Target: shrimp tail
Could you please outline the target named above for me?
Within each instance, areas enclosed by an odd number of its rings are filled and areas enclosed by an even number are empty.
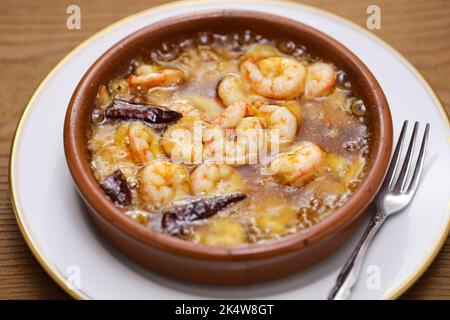
[[[243,200],[248,196],[243,193],[237,192],[232,194],[214,196],[207,198],[203,198],[187,199],[176,201],[170,208],[163,212],[162,227],[168,233],[172,235],[180,234],[184,225],[194,221],[208,218],[230,205]]]

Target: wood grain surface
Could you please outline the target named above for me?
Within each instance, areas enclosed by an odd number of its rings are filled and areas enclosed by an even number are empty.
[[[60,60],[73,48],[91,35],[121,18],[167,1],[149,0],[61,0],[0,0],[0,141],[0,299],[67,299],[68,297],[49,277],[38,264],[27,247],[19,231],[13,214],[9,196],[8,175],[8,164],[11,140],[20,115],[33,92],[54,65]],[[337,14],[365,27],[367,17],[366,10],[369,4],[376,3],[381,9],[382,29],[371,31],[389,43],[417,67],[437,93],[444,104],[448,115],[450,110],[450,1],[445,0],[415,1],[402,0],[390,1],[386,0],[366,1],[344,0],[303,1]],[[421,278],[402,298],[415,299],[450,299],[450,244],[448,240],[439,255],[427,272]],[[66,7],[75,3],[81,7],[81,30],[67,30],[66,25]]]

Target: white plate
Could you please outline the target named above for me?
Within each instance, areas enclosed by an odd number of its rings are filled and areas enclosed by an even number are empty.
[[[305,23],[325,32],[342,43],[359,56],[372,71],[382,86],[391,107],[396,135],[404,119],[431,123],[431,134],[422,184],[419,193],[408,210],[391,218],[379,233],[370,249],[359,281],[352,297],[361,299],[396,298],[413,283],[429,265],[447,237],[449,224],[449,126],[441,104],[418,72],[390,47],[363,29],[334,15],[306,6],[286,2],[246,1],[213,2],[209,1],[183,1],[151,9],[120,21],[92,37],[69,54],[45,79],[29,103],[19,124],[12,151],[10,172],[11,190],[17,218],[23,234],[35,256],[50,275],[68,292],[76,298],[163,299],[230,298],[317,299],[325,298],[339,271],[361,234],[362,228],[338,251],[322,262],[292,277],[271,283],[236,288],[210,287],[184,283],[156,275],[130,261],[109,244],[91,223],[75,190],[65,161],[62,137],[64,117],[69,100],[78,82],[87,69],[103,52],[125,36],[147,25],[174,15],[197,11],[223,8],[257,10],[285,16]]]

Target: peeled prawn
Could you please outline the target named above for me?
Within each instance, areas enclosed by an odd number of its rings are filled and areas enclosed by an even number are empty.
[[[244,190],[244,180],[241,174],[235,169],[229,165],[223,164],[204,163],[198,166],[190,175],[190,183],[192,191],[194,195],[223,194],[225,194]]]
[[[161,144],[166,154],[172,159],[187,164],[198,163],[202,161],[202,130],[204,126],[204,122],[190,118],[184,118],[171,126],[166,130],[164,132],[161,139]]]
[[[152,65],[141,65],[136,69],[135,73],[128,78],[129,84],[134,87],[139,86],[145,87],[164,86],[171,86],[175,85],[180,84],[184,81],[185,77],[184,72],[178,69],[172,68],[165,68],[160,66]]]
[[[282,53],[275,47],[271,45],[265,44],[255,44],[251,46],[245,51],[245,52],[242,57],[242,60],[251,59],[256,60],[254,61],[272,57],[278,57],[282,56]]]
[[[240,69],[244,78],[255,92],[265,97],[275,99],[291,99],[302,95],[305,87],[306,69],[302,64],[291,58],[283,57],[272,57],[256,61],[252,59],[245,60],[241,65]]]
[[[315,144],[308,142],[304,142],[295,148],[290,152],[280,154],[271,161],[269,165],[269,168],[272,173],[274,178],[281,183],[292,186],[297,187],[303,186],[314,178],[318,172],[325,159],[325,154],[320,147]]]
[[[269,134],[275,132],[272,130],[277,130],[279,140],[277,144],[282,145],[292,142],[294,140],[297,130],[297,119],[286,107],[274,105],[265,105],[256,110],[256,116],[261,119],[266,128],[269,129]],[[270,137],[270,141],[273,141],[272,137]]]
[[[237,76],[231,75],[223,77],[218,86],[217,93],[224,105],[229,106],[237,102],[243,102],[250,103],[255,100],[261,98],[261,97],[252,93],[250,89],[245,86],[241,78]]]
[[[217,117],[212,123],[219,125],[225,129],[230,128],[235,128],[242,119],[246,117],[254,114],[254,109],[251,104],[244,102],[241,101],[234,103],[226,108],[224,112]]]
[[[134,162],[139,165],[143,165],[164,155],[159,143],[160,138],[158,134],[149,127],[141,123],[137,122],[129,125],[127,134],[128,140],[128,147],[131,156]]]
[[[205,159],[212,160],[217,163],[223,163],[239,165],[250,163],[256,163],[260,149],[264,145],[263,140],[264,136],[262,130],[263,128],[259,118],[247,116],[253,114],[252,106],[243,102],[238,102],[228,107],[219,117],[215,119],[211,125],[206,128],[203,135],[204,150],[203,154]]]
[[[336,82],[336,71],[333,65],[329,63],[316,62],[312,64],[307,66],[307,72],[305,93],[305,97],[310,98],[321,97],[330,94],[333,89]]]
[[[138,180],[139,184],[137,190],[141,201],[150,209],[158,209],[172,201],[182,198],[190,194],[189,175],[188,169],[175,163],[163,160],[156,160],[145,167],[141,170],[138,176]]]

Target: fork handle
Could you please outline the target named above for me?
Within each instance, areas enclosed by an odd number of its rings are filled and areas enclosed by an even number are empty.
[[[350,296],[351,290],[358,278],[366,252],[373,238],[383,223],[386,219],[386,215],[384,211],[377,210],[376,214],[371,219],[362,237],[354,250],[346,262],[338,276],[335,284],[328,297],[329,300],[345,300]]]

